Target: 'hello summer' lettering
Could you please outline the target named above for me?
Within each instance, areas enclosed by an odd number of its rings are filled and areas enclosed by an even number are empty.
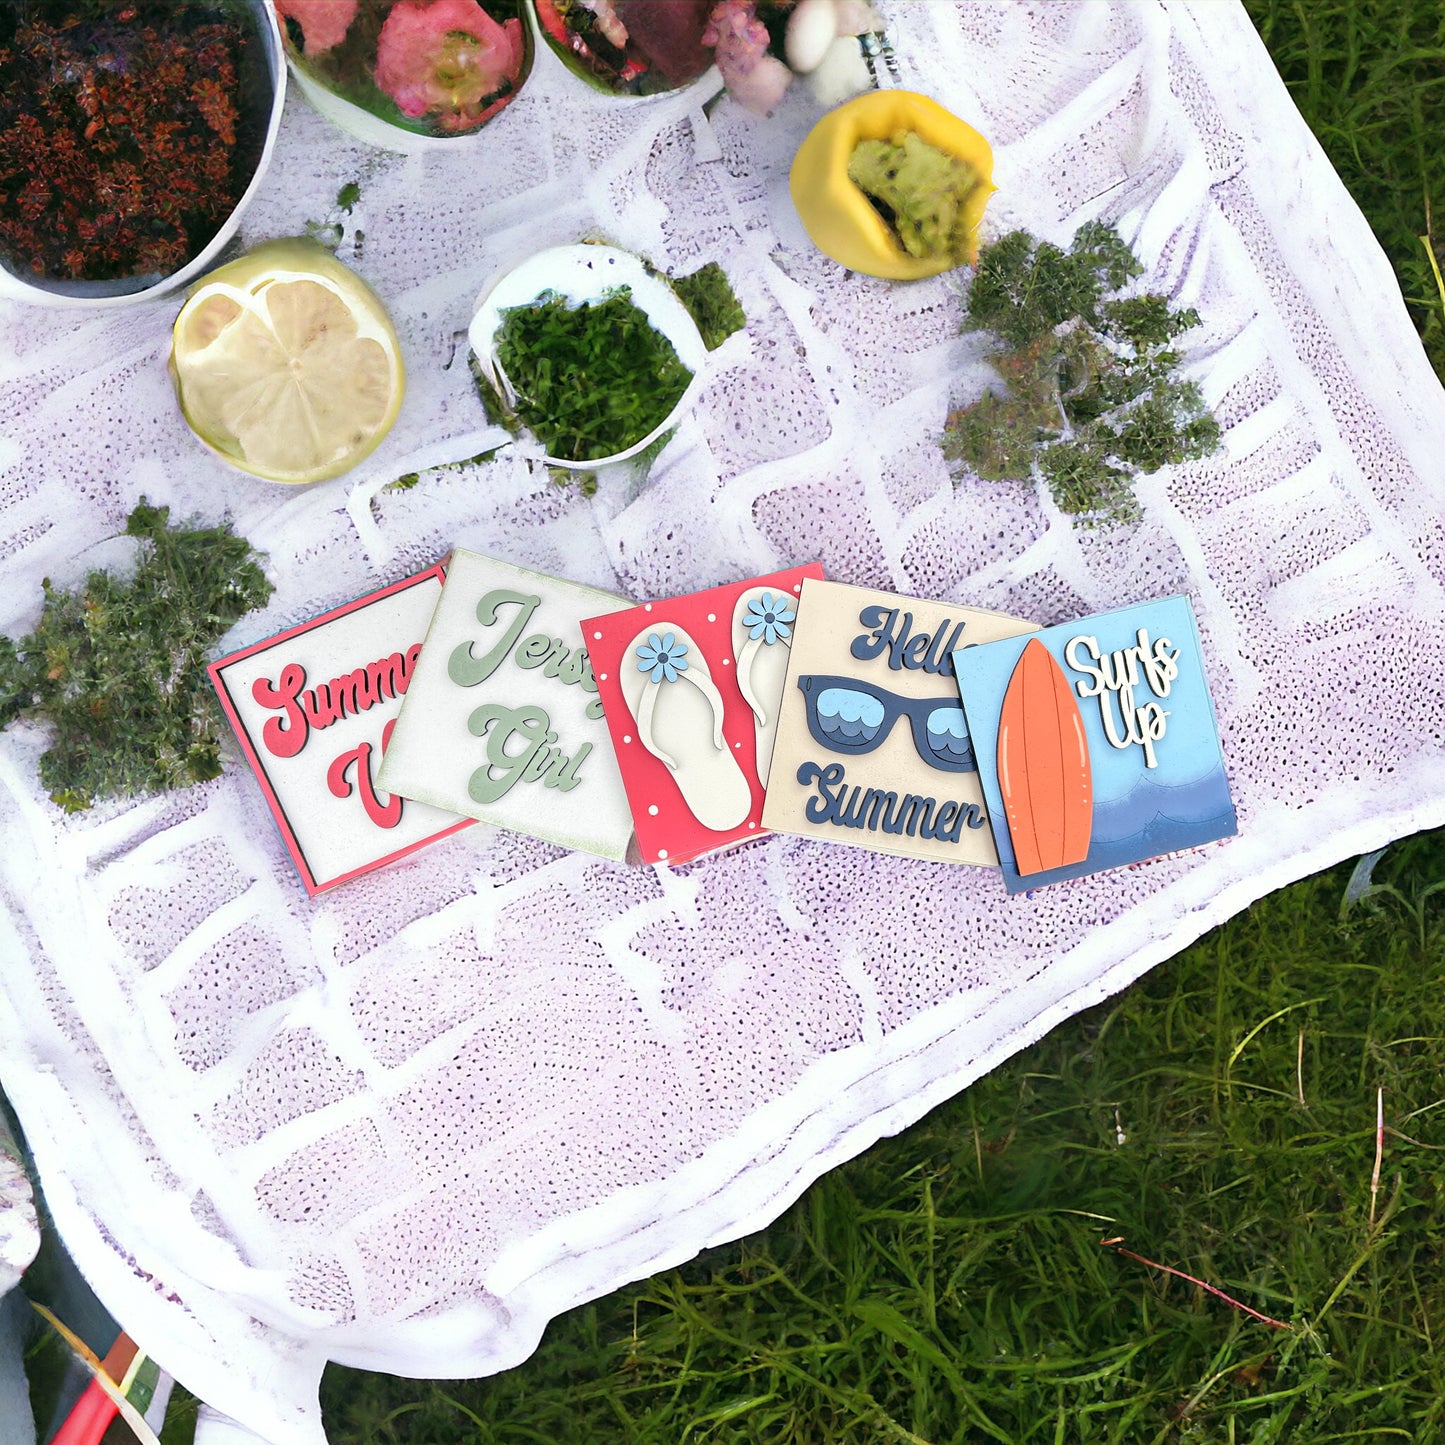
[[[260,706],[283,714],[267,720],[262,729],[263,746],[275,757],[294,758],[305,747],[311,731],[325,729],[349,714],[355,716],[384,701],[395,699],[406,692],[422,645],[416,642],[405,653],[397,652],[307,690],[305,668],[299,663],[286,664],[275,683],[263,677],[253,683],[252,696]]]
[[[889,670],[913,669],[948,677],[954,676],[952,653],[965,645],[961,640],[967,624],[946,619],[935,632],[913,632],[913,614],[896,608],[873,605],[864,608],[859,615],[859,622],[871,631],[855,638],[850,645],[851,655],[860,660],[871,660],[887,652]]]
[[[804,762],[797,772],[797,781],[805,786],[816,784],[817,796],[808,798],[804,813],[810,822],[953,843],[959,842],[963,826],[978,830],[988,821],[979,805],[907,793],[900,798],[896,791],[847,784],[844,765],[835,763],[823,767],[815,762]]]
[[[1111,746],[1121,750],[1136,744],[1142,748],[1148,769],[1157,766],[1154,744],[1164,738],[1169,714],[1156,702],[1136,702],[1133,690],[1143,679],[1156,698],[1168,697],[1173,682],[1179,674],[1178,651],[1168,638],[1159,638],[1151,646],[1146,628],[1136,630],[1136,645],[1102,655],[1096,637],[1082,635],[1071,639],[1064,648],[1065,660],[1072,669],[1085,674],[1087,679],[1074,683],[1079,696],[1097,698],[1104,735]]]

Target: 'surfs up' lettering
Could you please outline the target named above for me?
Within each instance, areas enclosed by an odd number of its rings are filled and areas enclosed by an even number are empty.
[[[1143,679],[1156,698],[1167,698],[1179,673],[1178,650],[1167,637],[1159,637],[1151,646],[1147,629],[1137,629],[1135,645],[1103,654],[1096,637],[1081,635],[1070,639],[1063,650],[1067,664],[1090,679],[1074,683],[1079,697],[1097,698],[1105,739],[1111,747],[1121,750],[1135,744],[1142,748],[1148,769],[1158,765],[1154,744],[1165,737],[1169,713],[1156,702],[1137,702],[1133,690]]]

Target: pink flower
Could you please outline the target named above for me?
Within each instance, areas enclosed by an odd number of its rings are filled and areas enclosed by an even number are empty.
[[[468,130],[482,123],[510,97],[496,98],[520,73],[524,55],[521,22],[514,18],[499,26],[474,0],[401,0],[393,6],[378,37],[375,83],[394,99],[403,114],[415,118],[430,116],[441,130]]]
[[[748,109],[760,114],[767,114],[779,103],[792,77],[787,65],[766,53],[770,38],[767,29],[757,17],[755,0],[719,0],[711,12],[702,35],[702,44],[715,47],[715,61],[729,93]]]
[[[304,42],[304,55],[314,57],[340,44],[357,12],[359,0],[275,0],[275,6],[279,19],[293,18],[300,24]]]
[[[766,51],[770,36],[765,26],[757,17],[755,0],[719,0],[710,13],[702,38],[703,44],[714,46],[717,52],[717,61],[721,69],[725,58],[733,68],[745,73],[753,67]]]

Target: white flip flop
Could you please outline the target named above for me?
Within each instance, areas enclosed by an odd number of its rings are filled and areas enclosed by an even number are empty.
[[[619,670],[621,690],[637,725],[638,739],[646,749],[668,767],[689,810],[705,828],[721,833],[744,823],[753,805],[750,785],[722,733],[724,705],[700,648],[680,626],[658,619],[633,638],[624,651]]]
[[[739,690],[752,709],[755,721],[757,774],[762,785],[767,785],[790,655],[792,627],[796,614],[796,599],[786,591],[766,586],[750,588],[739,596],[733,612],[732,629],[736,675]]]

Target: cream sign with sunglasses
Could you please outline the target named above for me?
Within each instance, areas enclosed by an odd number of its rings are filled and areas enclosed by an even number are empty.
[[[764,827],[908,856],[982,865],[998,863],[951,658],[956,649],[1035,631],[1035,625],[1002,614],[812,579],[803,582],[763,816]]]

